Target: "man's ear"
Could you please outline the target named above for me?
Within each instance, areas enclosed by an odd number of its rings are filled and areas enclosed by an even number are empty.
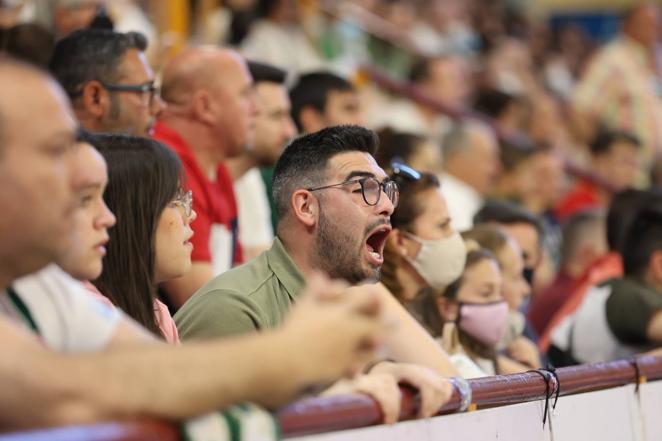
[[[107,90],[103,87],[99,81],[93,80],[87,83],[83,86],[81,100],[85,111],[97,119],[101,118],[108,113],[111,106],[110,95]]]
[[[214,124],[216,119],[213,114],[212,109],[213,104],[208,92],[204,90],[198,90],[193,94],[191,108],[195,118],[200,121],[209,125]]]
[[[319,202],[315,196],[310,191],[303,189],[299,189],[292,194],[291,201],[293,214],[296,219],[307,227],[313,227],[318,223],[320,207],[319,206]]]
[[[311,106],[305,106],[300,110],[299,118],[303,131],[307,133],[311,133],[316,132],[320,130],[325,127],[324,120],[323,116],[318,110]]]

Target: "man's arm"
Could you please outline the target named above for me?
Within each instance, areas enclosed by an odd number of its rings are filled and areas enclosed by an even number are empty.
[[[654,343],[662,344],[662,310],[660,310],[653,314],[649,322],[646,330],[646,334],[649,340]]]
[[[372,356],[377,336],[382,327],[378,320],[379,302],[373,292],[363,295],[345,296],[332,302],[322,302],[313,298],[304,299],[296,306],[284,327],[279,330],[220,341],[174,346],[145,343],[103,353],[81,356],[70,356],[58,354],[46,348],[30,335],[0,317],[0,342],[4,355],[0,360],[0,429],[13,429],[66,424],[78,424],[142,416],[179,420],[238,403],[251,401],[270,406],[283,404],[309,385],[330,383],[342,375],[354,372]],[[317,283],[311,290],[329,289]]]
[[[176,308],[181,308],[186,301],[199,289],[214,277],[213,271],[211,263],[198,261],[192,262],[190,271],[184,276],[162,283],[161,286],[168,295],[168,298]]]

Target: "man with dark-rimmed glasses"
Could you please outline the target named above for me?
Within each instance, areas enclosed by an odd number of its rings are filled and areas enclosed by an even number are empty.
[[[63,87],[71,99],[76,116],[82,126],[89,131],[98,132],[124,133],[139,136],[149,136],[156,118],[164,105],[160,98],[159,91],[155,84],[154,75],[144,55],[147,45],[147,40],[142,34],[134,32],[122,33],[99,29],[85,29],[73,33],[57,43],[50,64],[50,70]]]
[[[226,272],[205,285],[183,306],[175,317],[182,337],[204,337],[242,333],[276,326],[281,322],[302,290],[305,278],[317,271],[323,271],[334,278],[343,279],[352,284],[378,281],[386,238],[391,230],[390,219],[399,197],[397,186],[376,163],[373,156],[379,141],[373,131],[357,126],[337,126],[298,138],[288,145],[278,161],[274,172],[273,187],[274,198],[279,217],[275,240],[272,248],[246,265]]]
[[[252,261],[218,276],[200,289],[174,316],[182,339],[202,339],[262,331],[279,326],[299,299],[307,279],[316,272],[321,271],[354,285],[378,281],[383,259],[384,244],[391,229],[390,218],[399,200],[398,184],[390,180],[373,158],[379,141],[373,131],[357,126],[336,126],[298,138],[286,147],[275,168],[273,182],[274,199],[279,216],[276,238],[271,248]],[[399,408],[399,394],[390,381],[405,381],[431,393],[423,399],[425,408],[432,408],[444,399],[444,385],[432,371],[421,366],[393,363],[378,367],[387,378],[377,376],[358,380],[349,389],[369,394],[379,402],[389,421]],[[403,342],[438,356],[436,367],[444,364],[447,358],[428,336],[420,337],[413,328],[413,321],[387,293],[391,315],[399,317],[399,330],[408,330],[409,340],[397,337],[386,342],[388,356],[400,362],[419,363],[423,359],[404,355]],[[418,345],[427,338],[431,345],[423,348]]]

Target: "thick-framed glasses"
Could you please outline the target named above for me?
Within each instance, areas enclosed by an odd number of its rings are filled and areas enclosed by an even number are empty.
[[[393,180],[387,179],[385,181],[381,182],[374,177],[365,177],[361,178],[348,180],[340,183],[306,189],[312,192],[325,189],[343,186],[356,183],[360,184],[361,193],[365,203],[370,206],[374,206],[378,204],[382,193],[382,190],[390,200],[394,207],[397,207],[399,200],[399,192],[397,184]]]
[[[160,92],[158,87],[152,82],[147,83],[138,85],[111,84],[99,81],[103,87],[109,91],[114,92],[124,92],[137,93],[142,95],[149,94],[149,105],[152,106],[156,97],[160,96]]]
[[[176,206],[182,207],[182,208],[187,219],[191,217],[192,213],[192,203],[193,199],[191,190],[185,192],[180,189],[174,199],[171,203],[171,205]]]

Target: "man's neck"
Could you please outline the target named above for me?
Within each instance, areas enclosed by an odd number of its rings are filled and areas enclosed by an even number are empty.
[[[228,159],[225,163],[231,175],[233,181],[237,180],[244,176],[249,170],[259,165],[253,156],[248,153],[246,153],[236,158]]]
[[[280,240],[285,250],[305,279],[308,278],[316,272],[320,271],[320,269],[315,267],[314,263],[314,259],[312,259],[308,250],[312,249],[314,247],[308,242],[313,239],[305,237],[301,237],[297,240],[293,240],[292,237],[296,237],[297,233],[293,234],[291,229],[284,235],[279,232],[278,231],[277,236]]]
[[[213,146],[214,142],[210,142],[210,137],[207,133],[206,128],[195,122],[184,118],[164,116],[162,119],[165,124],[179,135],[185,143],[189,146],[198,165],[208,179],[215,180],[218,166],[224,159],[218,146]]]

